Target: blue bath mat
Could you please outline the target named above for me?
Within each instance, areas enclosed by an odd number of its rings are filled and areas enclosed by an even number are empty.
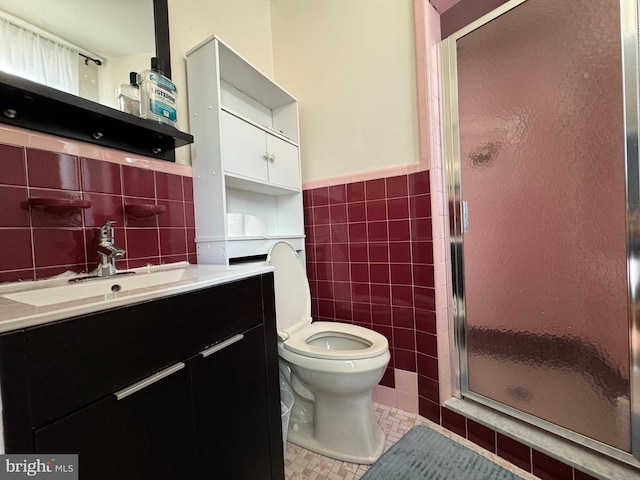
[[[408,432],[373,464],[360,480],[517,480],[521,478],[473,451],[425,426],[419,425],[414,427]]]

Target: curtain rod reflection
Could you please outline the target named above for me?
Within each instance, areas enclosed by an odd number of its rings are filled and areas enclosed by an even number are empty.
[[[85,59],[84,61],[85,65],[89,65],[89,62],[93,62],[98,67],[103,65],[103,61],[98,58],[93,58],[82,53],[78,54]]]
[[[45,39],[71,49],[77,52],[84,58],[88,65],[88,61],[93,61],[97,66],[103,64],[104,60],[94,53],[68,41],[48,31],[38,27],[7,12],[0,9],[0,20],[3,20],[21,29],[28,31]]]

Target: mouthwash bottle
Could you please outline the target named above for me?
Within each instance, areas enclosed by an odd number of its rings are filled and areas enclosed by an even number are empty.
[[[137,82],[140,88],[140,117],[171,126],[176,126],[177,90],[175,86],[171,80],[164,76],[162,70],[163,66],[158,58],[154,57],[151,60],[151,69],[143,71],[137,75]]]
[[[121,111],[137,116],[140,116],[140,98],[139,87],[137,83],[137,72],[130,72],[129,79],[129,84],[121,84],[117,92],[118,106]]]

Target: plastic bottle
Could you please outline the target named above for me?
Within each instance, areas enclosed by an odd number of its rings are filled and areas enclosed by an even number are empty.
[[[154,56],[151,60],[151,69],[143,71],[137,75],[137,82],[140,88],[140,117],[175,127],[176,123],[177,90],[172,81],[163,75],[161,61]]]
[[[137,83],[137,72],[130,72],[130,80],[129,84],[121,84],[117,92],[118,106],[121,111],[137,116],[140,116],[140,98],[139,87]]]

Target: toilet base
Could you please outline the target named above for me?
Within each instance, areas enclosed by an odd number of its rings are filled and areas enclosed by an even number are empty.
[[[384,450],[386,437],[374,418],[371,408],[369,392],[364,392],[359,395],[351,396],[347,399],[342,395],[336,395],[316,393],[316,397],[313,403],[313,414],[315,421],[295,421],[292,417],[287,436],[287,440],[301,447],[328,457],[357,464],[372,464],[381,456]]]
[[[290,427],[287,437],[287,441],[311,451],[327,457],[352,463],[369,465],[375,462],[382,454],[384,450],[386,435],[381,431],[381,440],[377,442],[376,448],[372,455],[368,456],[362,456],[350,454],[330,448],[329,446],[322,444],[313,438],[313,429],[311,424],[300,424],[300,428],[297,431]]]

